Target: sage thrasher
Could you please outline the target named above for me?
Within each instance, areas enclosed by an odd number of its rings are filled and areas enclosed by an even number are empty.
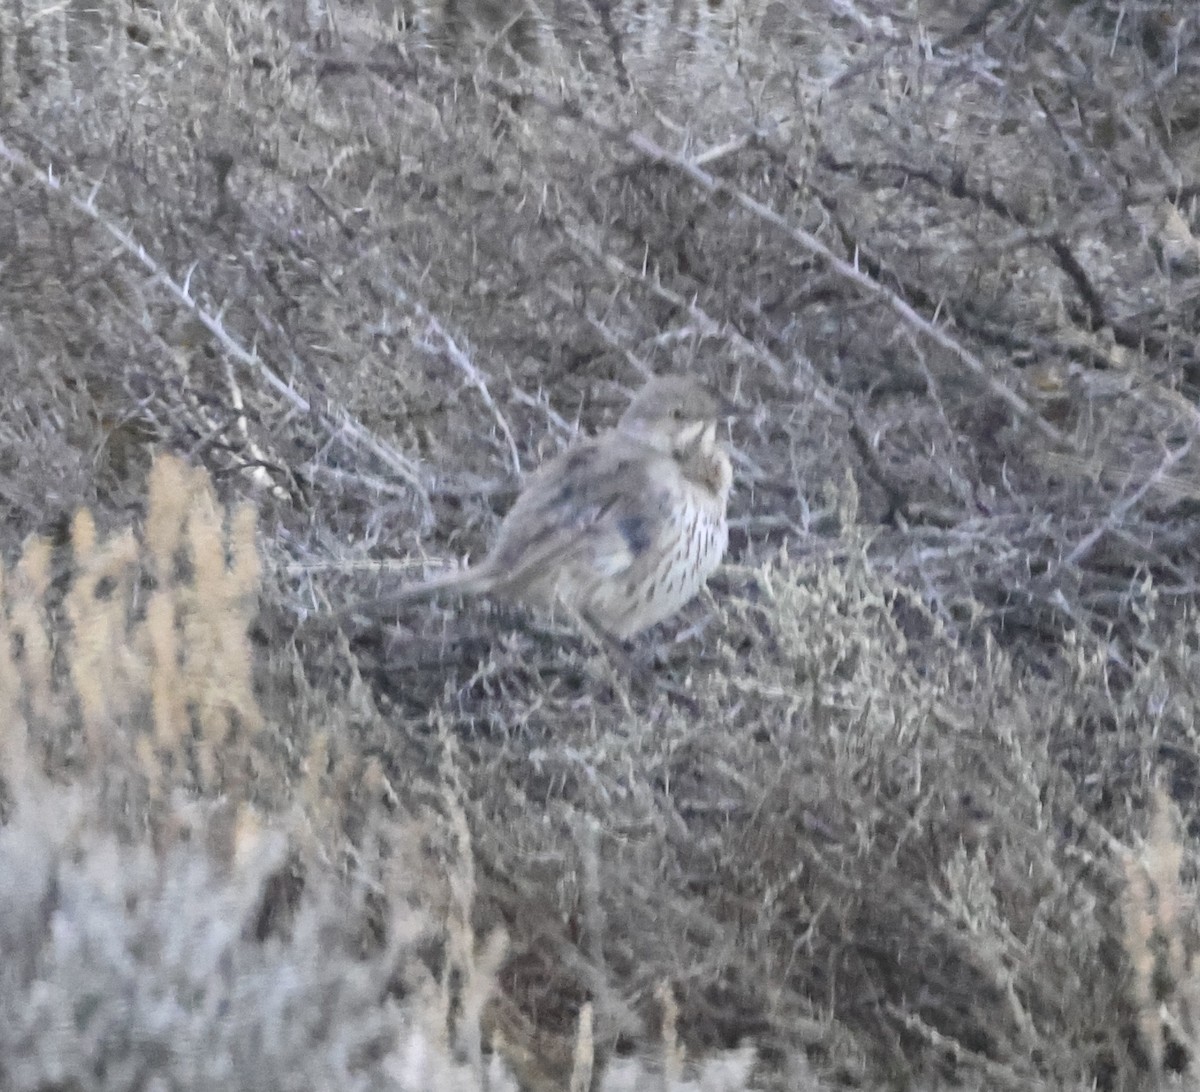
[[[732,481],[731,460],[716,436],[722,403],[702,385],[685,377],[657,377],[641,388],[614,428],[579,443],[550,460],[531,475],[499,529],[493,548],[478,565],[434,576],[348,610],[377,615],[403,603],[440,593],[487,594],[544,607],[561,604],[588,624],[615,638],[627,638],[674,614],[698,593],[724,556],[728,539],[726,508]]]

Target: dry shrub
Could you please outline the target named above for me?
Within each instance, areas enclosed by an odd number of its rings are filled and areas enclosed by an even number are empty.
[[[549,665],[528,687],[542,696],[515,721],[524,699],[509,695],[514,718],[505,732],[476,738],[470,748],[479,774],[470,785],[478,854],[490,864],[486,898],[537,943],[516,938],[504,986],[568,1038],[552,999],[591,996],[599,1054],[652,1038],[654,1000],[667,1011],[668,1038],[699,1054],[743,1041],[787,1058],[801,1043],[817,1070],[858,1079],[873,1066],[901,1067],[905,1057],[995,1086],[1021,1087],[1040,1068],[1070,1086],[1123,1051],[1103,1012],[1120,994],[1117,976],[1096,974],[1107,932],[1095,900],[1108,896],[1060,841],[1075,802],[1047,754],[1052,742],[1033,710],[1055,691],[1014,689],[1010,663],[994,644],[979,657],[957,649],[905,590],[881,581],[860,561],[801,571],[790,563],[729,574],[741,593],[714,631],[716,664],[691,665],[699,715],[687,715],[664,697],[642,702],[631,720],[615,704],[593,710],[590,723],[566,726],[575,695]]]
[[[13,711],[8,740],[16,767],[30,773],[30,748],[75,761],[102,775],[106,768],[127,776],[136,752],[150,796],[160,799],[177,786],[194,784],[245,799],[252,743],[264,725],[252,684],[253,655],[247,632],[257,602],[259,574],[253,509],[243,504],[226,523],[204,470],[189,470],[177,458],[162,457],[154,465],[143,539],[129,530],[100,541],[91,511],[77,510],[71,525],[69,551],[55,553],[47,539],[31,538],[6,582],[2,657]],[[67,578],[65,593],[51,583],[55,567]],[[18,795],[29,779],[13,777],[8,789]]]
[[[243,810],[184,805],[175,809],[175,837],[169,846],[132,843],[103,831],[103,819],[80,794],[55,789],[30,796],[0,834],[0,936],[6,963],[0,982],[0,1078],[10,1090],[68,1087],[129,1089],[156,1084],[182,1089],[359,1088],[420,1090],[482,1087],[480,1067],[464,1061],[446,1031],[443,988],[422,963],[421,948],[438,937],[437,924],[407,900],[409,878],[364,867],[351,879],[310,866],[281,923],[282,881],[294,868],[287,825],[265,824]],[[492,1066],[491,1088],[515,1088],[498,1067]]]
[[[0,649],[0,697],[4,707],[3,767],[10,808],[0,836],[0,934],[6,969],[0,980],[0,1083],[10,1089],[79,1086],[125,1089],[158,1082],[181,1088],[344,1087],[479,1088],[488,1068],[494,1088],[513,1087],[481,1050],[480,1016],[504,948],[499,935],[477,945],[471,927],[471,847],[459,808],[442,869],[431,864],[438,817],[407,819],[381,773],[343,749],[331,757],[314,735],[306,791],[293,791],[289,763],[265,744],[280,731],[261,712],[252,682],[253,653],[246,632],[259,587],[253,512],[243,505],[226,520],[206,473],[164,456],[153,467],[144,533],[100,538],[86,509],[73,520],[69,558],[60,559],[67,590],[55,596],[53,550],[35,538],[5,578]],[[365,774],[365,790],[324,801],[330,780]],[[284,801],[284,811],[266,812],[249,798]],[[79,752],[66,769],[56,759],[74,740]],[[427,953],[444,948],[440,975]],[[446,1004],[457,994],[453,1021]]]
[[[6,558],[39,533],[5,575],[0,691],[8,807],[19,824],[39,771],[82,792],[89,823],[182,855],[179,792],[284,833],[295,861],[267,884],[279,929],[346,883],[371,951],[387,950],[400,901],[433,936],[430,1058],[482,1080],[493,1040],[527,1085],[680,1082],[772,1080],[783,1087],[931,1085],[1136,1088],[1174,1065],[1173,1048],[1137,1044],[1147,994],[1123,963],[1123,853],[1159,780],[1181,807],[1184,856],[1197,827],[1196,447],[1197,24],[1178,3],[980,5],[540,2],[504,13],[489,3],[138,3],[0,5],[0,372],[0,487]],[[478,553],[522,470],[614,415],[645,372],[699,372],[741,403],[731,569],[683,623],[689,639],[658,649],[656,668],[695,693],[694,714],[561,636],[511,635],[487,608],[405,617],[396,632],[331,642],[297,635],[298,622],[357,588],[362,564]],[[162,446],[207,467],[228,500],[258,504],[266,609],[246,642],[256,572],[248,514],[227,523],[199,475],[149,457]],[[104,536],[91,527],[123,526],[149,481],[152,512],[144,534]],[[102,831],[79,837],[64,870],[110,852]]]
[[[504,929],[479,933],[474,853],[455,741],[442,735],[437,781],[410,788],[404,803],[378,760],[356,750],[351,732],[387,730],[359,682],[337,707],[298,681],[291,700],[314,724],[300,768],[287,756],[304,738],[293,724],[285,735],[259,707],[247,631],[259,577],[252,510],[242,505],[226,519],[204,472],[164,455],[153,465],[144,530],[101,537],[86,509],[72,521],[69,556],[57,559],[46,540],[33,539],[5,580],[0,676],[8,814],[0,836],[0,943],[6,962],[0,981],[0,1084],[16,1090],[68,1084],[121,1090],[160,1081],[184,1089],[285,1087],[437,1089],[516,1088],[509,1071],[544,1074],[536,1041],[500,1032],[493,997],[508,947]],[[750,1066],[716,1059],[706,1087],[742,1089]],[[601,1084],[612,1090],[639,1085],[646,1069],[626,1064]],[[586,1024],[580,1027],[576,1083],[591,1071]],[[66,768],[56,758],[73,740],[79,752]],[[54,594],[56,564],[66,591]]]

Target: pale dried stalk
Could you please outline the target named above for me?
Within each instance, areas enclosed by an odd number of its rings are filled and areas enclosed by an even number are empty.
[[[921,315],[906,301],[861,270],[857,265],[843,260],[815,236],[795,226],[779,213],[744,192],[706,172],[693,161],[667,151],[645,134],[636,132],[627,135],[624,142],[651,160],[672,167],[710,193],[719,193],[730,198],[757,218],[777,229],[824,263],[838,275],[871,296],[885,302],[909,325],[953,355],[997,397],[1004,401],[1017,415],[1055,443],[1072,446],[1065,435],[1043,418],[1029,402],[991,375],[985,363],[943,329]]]

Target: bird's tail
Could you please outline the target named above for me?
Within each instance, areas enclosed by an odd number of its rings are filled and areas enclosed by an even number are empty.
[[[358,616],[376,618],[390,614],[397,608],[408,603],[430,598],[442,592],[450,592],[461,595],[475,595],[488,593],[496,586],[497,580],[484,563],[470,568],[439,573],[381,596],[356,602],[339,609],[336,613],[339,617]]]

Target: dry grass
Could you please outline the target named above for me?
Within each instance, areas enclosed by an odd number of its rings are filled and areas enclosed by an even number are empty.
[[[1200,975],[1196,955],[1196,910],[1194,894],[1183,885],[1181,873],[1186,853],[1168,795],[1159,789],[1154,796],[1149,833],[1140,856],[1129,854],[1125,860],[1124,946],[1130,965],[1130,987],[1142,1045],[1147,1054],[1151,1072],[1160,1081],[1181,1070],[1186,1080],[1195,1080]]]
[[[1195,902],[1200,654],[1196,450],[1200,300],[1200,26],[1188,7],[1168,3],[960,5],[701,3],[172,3],[20,3],[0,6],[0,486],[0,728],[4,825],[0,832],[0,1083],[6,1087],[797,1088],[1143,1088],[1190,1078],[1196,1063]],[[341,634],[315,624],[329,605],[485,544],[522,471],[616,413],[643,375],[694,370],[740,402],[732,553],[709,598],[635,650],[693,696],[695,710],[620,672],[569,632],[483,604],[421,606],[381,630]]]

